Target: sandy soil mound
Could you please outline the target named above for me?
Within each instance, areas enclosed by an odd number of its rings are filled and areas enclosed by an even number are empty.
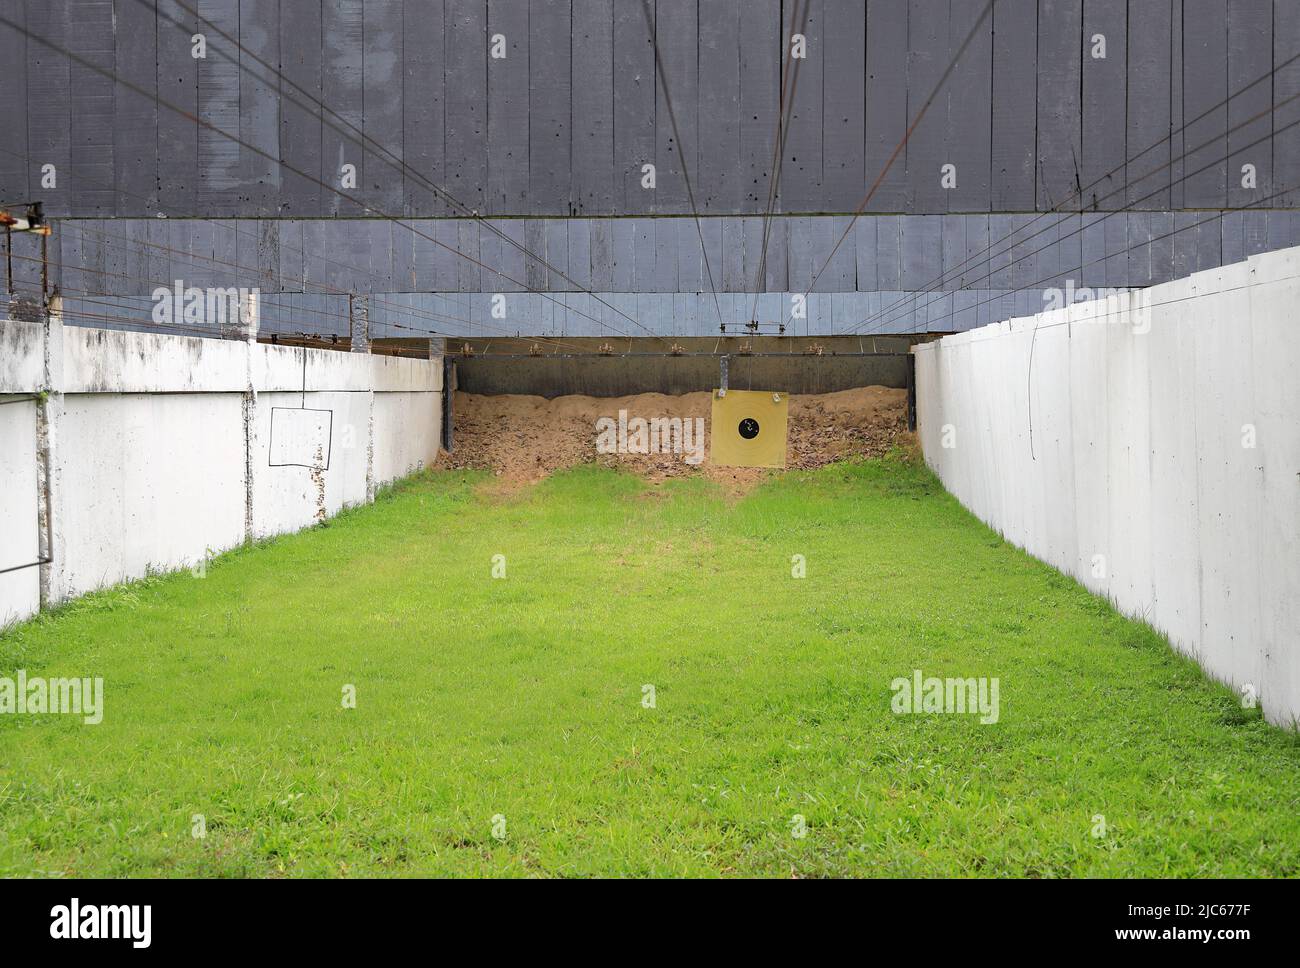
[[[537,396],[515,395],[486,396],[457,392],[453,401],[455,452],[440,455],[437,467],[490,469],[505,489],[537,481],[554,471],[585,462],[628,468],[654,481],[702,473],[733,491],[745,491],[769,472],[759,469],[713,467],[707,459],[710,394],[706,391],[677,396],[650,393],[617,398],[566,396],[550,400]],[[880,456],[906,435],[906,391],[875,386],[819,395],[791,395],[787,467],[814,468],[852,456]],[[704,417],[706,426],[705,459],[701,465],[687,464],[679,454],[598,454],[595,447],[597,419],[616,416],[625,409],[630,417]]]

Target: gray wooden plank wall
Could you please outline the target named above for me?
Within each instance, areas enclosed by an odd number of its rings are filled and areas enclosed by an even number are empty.
[[[136,0],[26,0],[9,7],[26,29],[114,74],[113,80],[5,27],[0,32],[6,63],[20,66],[0,93],[0,122],[11,135],[0,162],[3,196],[41,197],[52,215],[290,216],[456,214],[458,205],[497,216],[686,214],[688,174],[702,214],[757,215],[766,210],[783,58],[792,28],[793,0],[653,0],[653,19],[680,134],[673,136],[640,3],[574,0],[197,0],[199,19],[167,0],[155,12]],[[1300,102],[1259,113],[1299,91],[1300,14],[1291,0],[1001,0],[866,207],[872,212],[913,214],[1134,209],[1154,212],[1228,207],[1295,207],[1300,190]],[[851,213],[857,209],[978,14],[974,0],[811,0],[776,206],[789,214]],[[339,196],[342,164],[358,168],[353,200]],[[208,57],[191,57],[191,34],[206,33]],[[956,165],[957,188],[941,188],[939,168]],[[655,189],[641,188],[643,164],[657,165]],[[495,34],[504,35],[506,57],[488,56]],[[41,187],[43,165],[54,165],[57,183]],[[1254,165],[1256,188],[1241,184],[1245,164]]]
[[[543,292],[737,293],[805,291],[821,269],[813,293],[1064,287],[1068,278],[1077,286],[1147,286],[1274,248],[1300,244],[1300,211],[1250,209],[1242,211],[911,215],[775,216],[763,286],[756,287],[760,219],[746,216],[678,217],[637,218],[413,219],[398,223],[376,219],[56,219],[54,249],[64,287],[133,296],[181,278],[187,285],[257,285],[266,291],[370,291]],[[705,250],[713,269],[712,288],[704,262]]]

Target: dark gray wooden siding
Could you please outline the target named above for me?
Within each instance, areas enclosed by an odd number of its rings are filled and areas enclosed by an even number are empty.
[[[205,0],[197,9],[240,44],[236,46],[168,0],[154,10],[136,0],[28,0],[4,5],[27,29],[116,74],[117,82],[0,26],[0,54],[8,68],[0,92],[0,124],[7,133],[0,169],[4,199],[41,196],[52,215],[330,216],[364,214],[443,216],[457,211],[437,189],[480,213],[503,216],[686,214],[688,174],[701,214],[751,215],[764,213],[772,165],[782,61],[790,30],[792,0],[655,0],[653,22],[679,132],[674,136],[640,0]],[[1300,51],[1300,13],[1292,0],[1000,0],[867,207],[870,211],[930,215],[1131,207],[1151,212],[1233,206],[1294,207],[1300,192],[1300,109],[1295,101],[1262,118],[1257,114],[1300,89],[1300,61],[1265,76]],[[812,0],[777,198],[778,211],[809,214],[854,212],[975,19],[978,0]],[[355,164],[359,180],[350,200],[336,194],[342,164]],[[166,102],[242,140],[244,147],[162,105]],[[190,36],[207,33],[207,59],[190,57]],[[657,187],[641,188],[641,165],[657,165]],[[57,166],[57,188],[39,188],[44,164]],[[944,164],[957,166],[957,188],[939,187]],[[1241,168],[1255,165],[1257,189],[1241,187]],[[488,55],[494,34],[505,36],[505,58]],[[1092,56],[1097,36],[1105,37],[1106,57]]]

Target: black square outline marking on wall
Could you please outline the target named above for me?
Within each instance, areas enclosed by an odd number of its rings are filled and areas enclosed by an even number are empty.
[[[271,407],[271,413],[270,430],[268,436],[268,467],[302,467],[314,470],[329,471],[332,452],[332,434],[333,410],[299,407]],[[328,442],[324,465],[290,462],[276,463],[271,461],[270,455],[273,451],[275,416],[276,412],[283,410],[302,412],[306,411],[329,414],[329,419],[327,437]]]

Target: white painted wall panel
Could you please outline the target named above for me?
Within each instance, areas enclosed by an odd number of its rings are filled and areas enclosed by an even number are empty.
[[[1251,320],[1284,320],[1286,325],[1255,325],[1251,327],[1252,362],[1257,376],[1253,387],[1254,418],[1260,445],[1252,455],[1260,476],[1260,487],[1253,497],[1258,504],[1260,521],[1271,537],[1258,548],[1260,619],[1261,682],[1290,684],[1292,699],[1300,688],[1300,535],[1300,428],[1296,417],[1300,412],[1300,381],[1297,377],[1296,343],[1296,310],[1298,299],[1295,276],[1300,275],[1300,249],[1291,249],[1252,261],[1253,283],[1249,291]],[[1266,712],[1273,697],[1265,694]]]
[[[43,329],[41,324],[0,318],[0,394],[22,394],[34,392],[42,387],[43,363],[42,335]]]
[[[253,493],[252,498],[254,533],[257,538],[301,529],[335,514],[344,507],[366,503],[366,452],[369,422],[369,394],[357,392],[292,394],[264,393],[258,395],[253,442]],[[271,420],[273,408],[296,408],[301,407],[332,412],[332,438],[327,454],[329,467],[272,466]],[[277,433],[291,433],[294,425],[277,423]]]
[[[304,528],[346,507],[371,501],[375,487],[434,461],[441,436],[442,360],[427,361],[145,333],[52,326],[47,347],[45,326],[0,321],[0,395],[49,390],[54,424],[54,564],[50,569],[50,598],[58,601],[125,580],[184,567],[245,541]],[[0,405],[0,567],[38,557],[36,404],[26,401]],[[272,466],[271,415],[277,407],[328,410],[328,467]],[[0,625],[34,614],[40,607],[40,569],[0,574]],[[324,440],[324,426],[285,419],[276,430],[312,439],[281,441],[280,457],[311,455]],[[47,348],[51,356],[49,387],[44,376]]]
[[[441,436],[441,394],[432,392],[419,393],[376,394],[374,398],[374,433],[373,472],[377,484],[388,483],[430,465],[437,457]]]
[[[60,522],[65,552],[59,570],[62,595],[69,597],[156,571],[172,570],[201,561],[208,549],[218,553],[238,545],[244,538],[244,445],[240,394],[67,394],[55,444],[64,497]]]
[[[1294,311],[1300,300],[1300,249],[1289,249],[1147,289],[1145,305],[1127,293],[1061,311],[1012,320],[916,347],[919,436],[928,463],[959,500],[1010,540],[1071,575],[1126,613],[1149,621],[1220,681],[1255,690],[1270,721],[1294,725],[1300,718],[1300,384],[1300,330]],[[944,447],[944,426],[952,426],[956,447]],[[1033,450],[1026,440],[1032,403]]]
[[[39,554],[36,405],[33,401],[0,397],[0,569],[36,562]],[[39,608],[39,570],[35,566],[0,574],[0,628],[35,614]]]

